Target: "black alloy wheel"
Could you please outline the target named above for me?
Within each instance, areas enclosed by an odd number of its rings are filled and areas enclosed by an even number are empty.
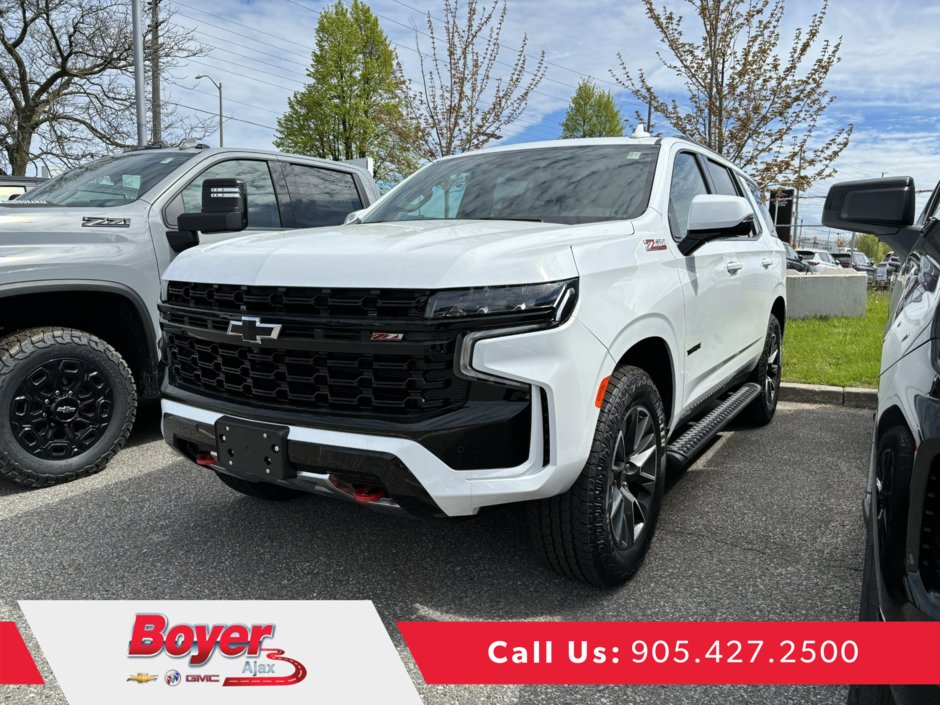
[[[103,372],[93,364],[77,358],[53,358],[35,368],[15,389],[11,403],[9,422],[14,436],[24,450],[36,457],[48,460],[58,460],[75,457],[88,450],[99,441],[107,429],[113,412],[114,396],[112,388]]]

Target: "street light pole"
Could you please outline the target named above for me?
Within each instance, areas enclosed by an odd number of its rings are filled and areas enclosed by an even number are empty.
[[[219,117],[219,137],[220,147],[224,147],[224,131],[223,108],[223,91],[221,82],[217,82],[209,76],[205,75],[199,75],[195,77],[198,80],[204,78],[208,80],[218,89],[219,99],[219,107],[218,111]]]

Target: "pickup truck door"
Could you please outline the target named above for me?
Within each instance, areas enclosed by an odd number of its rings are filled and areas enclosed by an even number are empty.
[[[742,305],[740,283],[744,264],[741,260],[739,245],[733,240],[716,240],[705,244],[689,256],[680,256],[679,267],[685,306],[685,349],[678,352],[685,361],[682,408],[684,413],[715,391],[733,372],[734,365],[740,358],[749,331]],[[675,158],[671,177],[668,213],[669,227],[674,239],[680,241],[687,234],[688,212],[692,199],[697,195],[713,192],[702,157],[690,151],[680,151]]]
[[[245,181],[248,189],[249,212],[248,227],[249,231],[277,231],[289,226],[285,222],[289,216],[289,202],[278,162],[274,159],[235,157],[205,165],[181,188],[162,209],[153,209],[150,220],[152,234],[162,272],[175,255],[167,244],[165,232],[176,228],[176,220],[179,214],[186,212],[200,212],[203,181],[208,178],[237,178]],[[243,232],[200,234],[200,244],[211,244],[244,235]]]

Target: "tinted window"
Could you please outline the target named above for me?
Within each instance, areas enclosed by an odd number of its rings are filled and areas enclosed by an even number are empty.
[[[289,163],[287,167],[288,188],[291,198],[297,227],[313,227],[342,224],[348,214],[362,208],[362,203],[355,185],[354,177],[350,173]]]
[[[682,152],[676,157],[671,180],[669,207],[669,220],[673,237],[677,240],[683,239],[687,235],[689,210],[692,201],[695,196],[708,193],[704,179],[695,156],[687,152]]]
[[[176,215],[183,212],[201,212],[202,186],[205,179],[220,178],[235,178],[243,180],[247,185],[248,205],[248,228],[280,228],[281,224],[277,200],[267,162],[258,160],[230,160],[215,164],[204,171],[184,189],[177,200],[177,206],[170,225],[175,226]]]
[[[495,151],[444,159],[427,166],[412,176],[366,218],[366,222],[436,219],[483,220],[528,220],[561,223],[584,223],[635,218],[646,211],[658,150],[655,146],[616,145],[565,147]]]
[[[728,169],[710,160],[707,160],[708,170],[717,193],[721,195],[736,196],[741,196]]]
[[[45,203],[62,206],[87,207],[106,207],[123,205],[136,200],[187,160],[191,159],[195,153],[156,151],[141,151],[113,157],[107,157],[70,170],[30,191],[28,196],[18,198],[18,202]]]

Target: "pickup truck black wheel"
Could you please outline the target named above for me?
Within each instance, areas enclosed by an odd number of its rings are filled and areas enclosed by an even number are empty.
[[[891,583],[899,583],[905,571],[903,562],[905,557],[908,517],[908,500],[913,469],[915,441],[909,429],[903,425],[896,425],[880,434],[876,450],[875,486],[872,509],[876,514],[880,555],[880,567],[885,580]]]
[[[774,417],[778,401],[782,370],[782,333],[780,323],[776,316],[771,315],[768,325],[763,352],[757,366],[748,381],[759,384],[761,390],[759,395],[741,414],[742,420],[756,426],[767,425]]]
[[[137,398],[133,375],[122,357],[106,342],[86,332],[65,328],[37,328],[12,334],[0,340],[0,476],[30,487],[44,487],[100,472],[126,441],[135,419]]]
[[[599,587],[615,587],[629,580],[637,570],[646,554],[654,533],[664,490],[664,410],[658,390],[647,373],[635,367],[625,366],[616,371],[609,381],[597,424],[591,454],[580,476],[568,491],[555,497],[530,503],[528,509],[530,533],[536,549],[548,566],[562,575]]]
[[[247,481],[216,470],[217,475],[224,484],[240,493],[254,498],[273,501],[284,501],[293,499],[306,493],[298,490],[269,483]]]

